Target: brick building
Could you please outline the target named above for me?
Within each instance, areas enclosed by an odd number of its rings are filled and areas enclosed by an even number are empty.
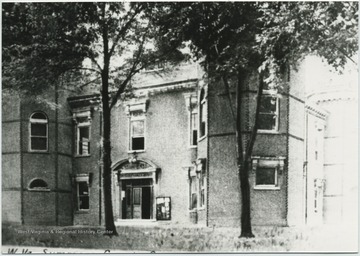
[[[113,206],[116,223],[132,220],[164,223],[215,226],[239,226],[240,211],[239,182],[236,167],[235,136],[228,102],[222,84],[207,84],[202,72],[196,64],[176,66],[171,72],[165,72],[160,76],[150,71],[145,71],[132,81],[135,97],[121,102],[112,110],[112,120]],[[77,95],[55,89],[44,95],[46,102],[33,99],[22,99],[9,95],[3,96],[2,113],[2,190],[3,222],[46,225],[101,225],[104,221],[101,157],[102,116],[97,94],[89,93]],[[302,69],[289,75],[287,84],[274,96],[265,91],[260,114],[260,129],[254,149],[250,174],[252,221],[254,225],[271,225],[280,226],[322,222],[323,208],[323,155],[324,133],[328,112],[315,105],[306,105],[304,74]],[[258,80],[256,76],[250,76],[242,93],[243,110],[242,121],[242,136],[247,137],[254,121],[253,117]],[[48,102],[54,102],[60,107],[54,107]]]

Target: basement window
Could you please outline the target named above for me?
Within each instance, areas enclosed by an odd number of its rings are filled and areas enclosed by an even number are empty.
[[[44,180],[40,179],[35,179],[31,181],[28,188],[30,189],[28,190],[41,191],[47,191],[49,190],[48,185]]]
[[[263,190],[270,189],[268,190],[275,189],[280,189],[279,180],[280,175],[283,173],[284,167],[284,163],[285,157],[252,157],[252,169],[255,174],[255,184],[254,188],[257,189],[265,189]]]

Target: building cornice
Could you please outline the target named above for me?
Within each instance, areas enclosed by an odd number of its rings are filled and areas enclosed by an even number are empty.
[[[315,103],[309,102],[311,103],[306,103],[305,108],[306,112],[310,113],[322,119],[326,119],[329,114],[329,112],[319,106],[314,104]]]
[[[327,91],[312,93],[313,94],[308,95],[307,99],[312,101],[313,102],[318,103],[322,102],[341,101],[357,101],[358,99],[358,92],[353,90],[334,90],[332,91]]]

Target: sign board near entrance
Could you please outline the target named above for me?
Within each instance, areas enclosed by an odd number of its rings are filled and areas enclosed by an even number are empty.
[[[156,200],[156,219],[159,220],[171,220],[171,198],[169,197],[157,197]]]

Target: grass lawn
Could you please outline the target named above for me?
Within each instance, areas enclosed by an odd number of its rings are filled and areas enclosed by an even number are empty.
[[[74,248],[86,248],[133,251],[178,252],[235,252],[239,251],[252,252],[259,252],[280,251],[284,252],[321,251],[357,251],[357,233],[354,241],[354,234],[350,234],[346,227],[328,228],[324,227],[318,228],[297,229],[286,227],[253,227],[253,231],[256,237],[248,239],[238,237],[240,233],[238,228],[219,228],[191,227],[141,226],[126,226],[116,227],[120,236],[114,237],[105,236],[103,227],[64,227],[26,226],[3,224],[2,229],[2,245],[27,246]],[[340,241],[339,235],[346,237],[347,244]]]

